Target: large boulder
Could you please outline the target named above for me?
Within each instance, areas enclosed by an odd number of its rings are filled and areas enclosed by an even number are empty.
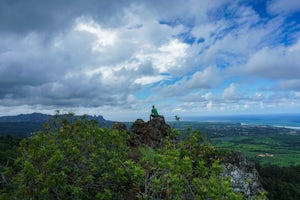
[[[255,196],[260,194],[265,191],[261,183],[260,182],[259,174],[255,167],[254,163],[251,162],[244,157],[241,153],[237,152],[234,152],[230,155],[226,155],[222,156],[222,164],[224,169],[223,174],[223,176],[229,177],[231,185],[234,189],[234,191],[242,193],[243,195],[246,199],[250,199]]]
[[[163,143],[163,139],[169,135],[171,131],[171,129],[169,125],[165,123],[165,121],[163,117],[156,117],[158,118],[154,118],[147,122],[145,122],[141,119],[137,119],[133,124],[130,129],[130,131],[132,135],[132,144],[136,146],[145,145],[150,146],[156,148],[156,147],[160,147]]]

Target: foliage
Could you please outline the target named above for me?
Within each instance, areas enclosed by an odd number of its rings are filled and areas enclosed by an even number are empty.
[[[133,186],[138,183],[143,174],[143,170],[133,162],[127,159],[128,155],[128,148],[126,144],[127,138],[127,133],[116,130],[111,130],[104,128],[98,128],[97,123],[83,119],[74,119],[70,115],[68,119],[62,119],[56,118],[55,124],[61,124],[50,129],[51,126],[46,126],[47,130],[38,133],[28,139],[22,140],[20,146],[21,157],[17,160],[16,164],[18,168],[14,175],[10,186],[13,192],[10,195],[17,199],[122,199]]]
[[[156,149],[146,146],[139,148],[139,154],[132,160],[133,149],[128,145],[131,134],[115,129],[99,128],[97,122],[89,120],[84,116],[80,119],[71,114],[64,117],[55,116],[52,124],[45,124],[45,130],[32,135],[27,139],[20,141],[19,156],[14,166],[8,166],[4,173],[6,184],[4,188],[0,189],[0,199],[137,199],[242,199],[242,195],[234,192],[228,179],[221,176],[222,169],[220,165],[219,155],[223,153],[207,143],[205,138],[200,133],[189,128],[184,133],[185,137],[180,137],[178,130],[173,130],[169,137],[165,138],[163,146]]]
[[[180,117],[176,115],[175,116],[174,115],[175,119],[177,122],[180,121]]]
[[[300,135],[290,135],[286,134],[278,135],[275,134],[267,137],[250,135],[252,136],[228,136],[222,137],[215,139],[211,139],[212,142],[216,147],[221,148],[232,149],[241,152],[245,155],[250,159],[256,162],[259,162],[260,165],[275,165],[285,167],[292,165],[300,165]],[[273,156],[259,157],[257,155],[267,153]]]
[[[269,166],[262,166],[258,167],[259,172],[261,176],[261,181],[264,187],[268,192],[268,198],[271,200],[289,200],[300,199],[300,166],[281,167],[273,165]]]
[[[300,130],[295,130],[281,127],[245,125],[239,123],[217,122],[188,122],[180,121],[176,126],[178,130],[183,130],[187,127],[193,127],[193,129],[200,130],[207,136],[214,146],[238,151],[242,153],[249,158],[258,162],[262,165],[276,165],[284,167],[287,167],[291,165],[300,165]],[[257,157],[258,154],[264,154],[268,153],[273,155],[273,157]]]
[[[43,122],[0,122],[0,135],[6,135],[8,134],[16,138],[25,138],[29,136],[30,136],[31,133],[34,132],[41,130],[43,126]]]
[[[17,147],[19,140],[12,137],[9,135],[5,135],[7,136],[0,136],[0,165],[11,165],[14,161],[14,160],[17,156],[18,158]]]
[[[1,173],[0,180],[0,190],[6,186],[6,179],[3,175],[2,172],[8,167],[12,167],[15,160],[19,155],[17,150],[18,146],[19,139],[16,139],[8,135],[5,136],[1,136],[0,139],[0,175]]]
[[[236,194],[230,186],[229,180],[219,175],[222,170],[218,160],[214,156],[218,152],[212,147],[202,143],[202,138],[200,134],[192,134],[184,140],[175,145],[168,140],[165,141],[165,144],[162,148],[155,150],[149,147],[140,148],[141,161],[144,165],[146,174],[145,177],[144,184],[139,195],[138,194],[139,199],[242,199],[241,194]]]

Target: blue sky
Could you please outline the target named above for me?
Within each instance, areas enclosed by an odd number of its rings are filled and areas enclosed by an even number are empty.
[[[169,0],[162,1],[154,0],[121,0],[109,1],[87,0],[59,1],[23,0],[0,0],[0,115],[13,115],[23,113],[41,112],[51,114],[58,110],[80,114],[103,115],[106,119],[128,121],[138,118],[148,119],[152,105],[156,105],[160,114],[171,120],[177,115],[182,117],[189,116],[276,113],[300,113],[300,0]]]

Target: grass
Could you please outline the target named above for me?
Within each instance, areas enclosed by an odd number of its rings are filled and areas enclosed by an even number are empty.
[[[232,149],[241,152],[246,156],[252,160],[258,162],[262,165],[268,165],[272,164],[274,165],[281,166],[300,165],[300,136],[290,135],[275,135],[271,137],[260,137],[251,135],[253,136],[235,136],[228,140],[222,140],[222,138],[211,138],[211,142],[218,148],[225,149]],[[258,157],[257,154],[265,154],[267,153],[273,155],[273,157],[268,156],[262,157]]]

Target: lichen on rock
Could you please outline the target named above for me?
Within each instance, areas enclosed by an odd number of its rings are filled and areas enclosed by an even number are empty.
[[[222,156],[222,165],[224,169],[222,175],[230,178],[230,182],[232,187],[233,187],[235,192],[239,192],[242,193],[245,198],[250,199],[255,196],[265,192],[265,191],[260,182],[259,174],[255,167],[254,163],[251,162],[244,157],[241,153],[237,152],[234,152],[230,155],[226,155]]]

